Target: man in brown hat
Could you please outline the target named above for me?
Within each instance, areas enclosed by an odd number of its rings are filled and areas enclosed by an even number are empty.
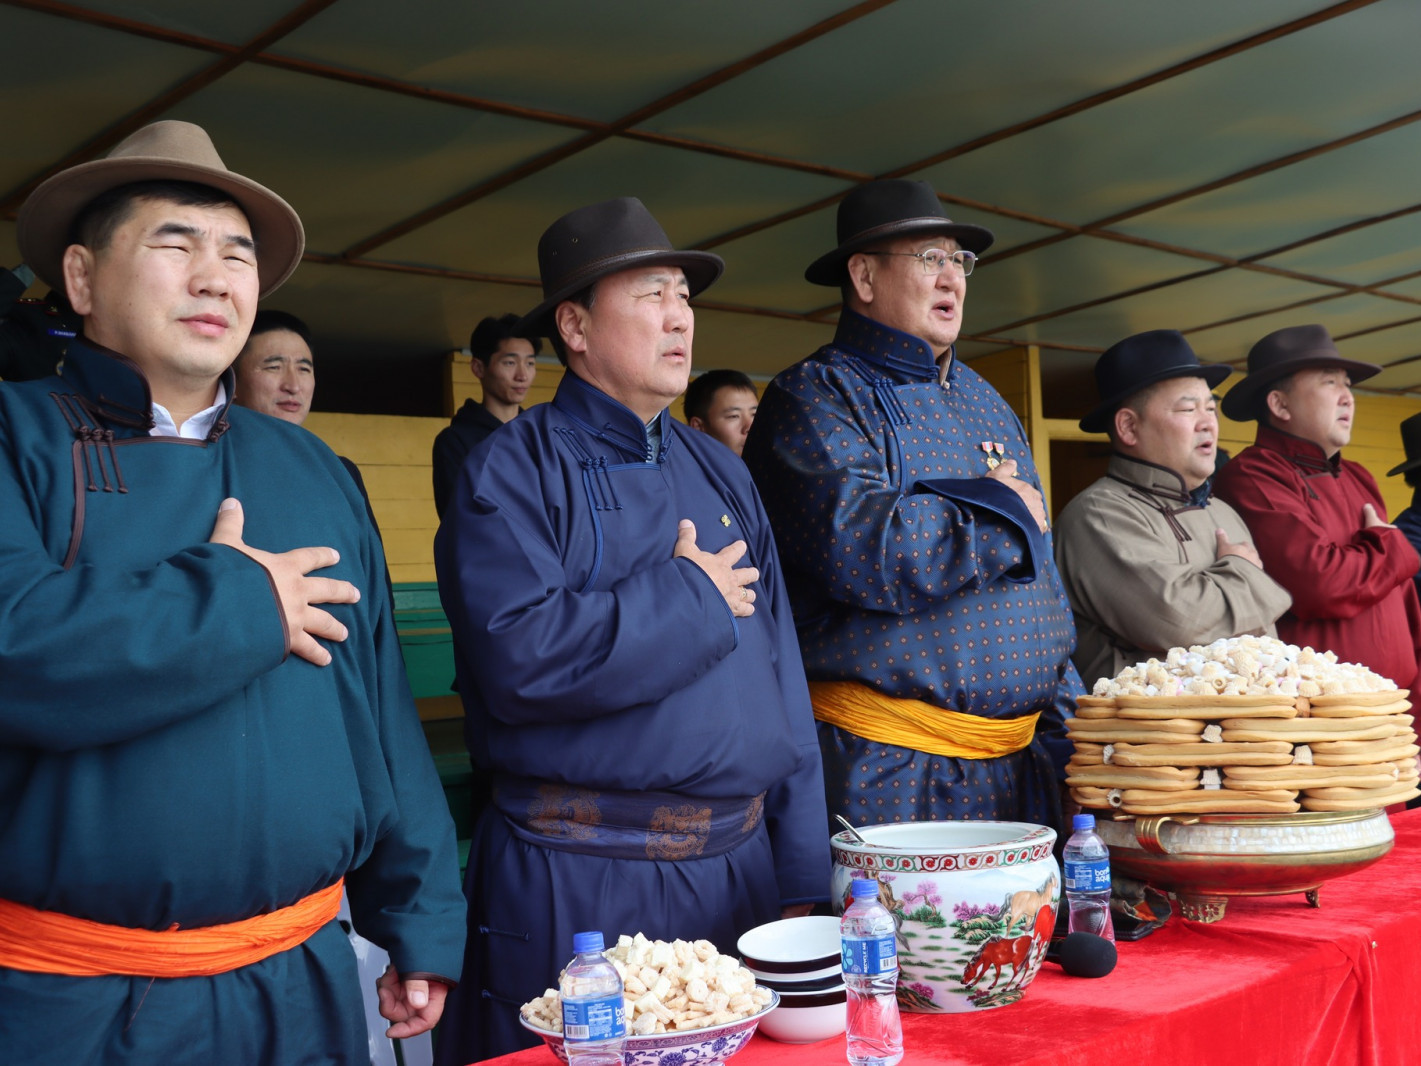
[[[993,236],[981,227],[952,222],[930,185],[912,181],[877,181],[855,189],[838,210],[838,246],[808,267],[806,280],[840,288],[845,304],[832,342],[770,383],[743,452],[776,528],[814,701],[831,811],[863,823],[959,818],[999,818],[1051,824],[1058,820],[1058,774],[1070,752],[1061,723],[1082,688],[1069,656],[1075,640],[1071,617],[1052,558],[1040,486],[1020,422],[995,390],[954,356],[970,272]]]
[[[1248,353],[1248,375],[1223,398],[1223,412],[1235,421],[1258,420],[1256,442],[1226,464],[1215,480],[1217,494],[1239,512],[1252,532],[1266,571],[1293,595],[1292,609],[1277,621],[1278,635],[1290,643],[1335,652],[1340,660],[1362,664],[1404,687],[1416,690],[1421,659],[1421,608],[1412,579],[1421,563],[1402,531],[1387,522],[1384,503],[1372,475],[1360,464],[1342,459],[1339,451],[1349,442],[1356,408],[1350,386],[1379,372],[1380,367],[1344,358],[1322,325],[1283,328],[1262,338]]]
[[[573,933],[594,929],[666,940],[703,938],[728,951],[745,930],[827,899],[829,866],[822,781],[808,696],[769,524],[743,463],[720,443],[671,419],[667,407],[688,385],[695,320],[689,301],[719,277],[723,262],[710,253],[677,251],[641,201],[625,197],[575,210],[550,226],[538,244],[544,299],[520,324],[518,336],[549,335],[567,370],[553,399],[508,422],[472,453],[462,469],[434,544],[441,596],[452,627],[468,749],[493,780],[492,801],[475,828],[468,865],[469,941],[462,982],[441,1025],[440,1061],[456,1065],[537,1042],[518,1023],[518,1005],[540,994],[571,956]]]
[[[32,1064],[361,1061],[369,1051],[350,946],[335,917],[344,883],[360,932],[388,949],[395,963],[379,985],[392,1036],[415,1035],[438,1020],[446,983],[457,979],[463,926],[452,827],[409,695],[381,574],[382,556],[362,500],[330,451],[307,432],[233,406],[231,365],[247,336],[258,297],[272,292],[299,264],[304,236],[296,213],[275,194],[225,168],[204,131],[187,123],[162,122],[136,132],[105,158],[63,171],[36,188],[17,219],[20,248],[41,279],[65,287],[84,329],[68,347],[62,378],[0,386],[0,756],[7,787],[0,791],[0,1044],[7,1060]]]
[[[1095,364],[1099,404],[1078,423],[1084,432],[1107,432],[1114,450],[1105,475],[1081,492],[1062,511],[1055,527],[1056,559],[1070,600],[1079,640],[1073,659],[1088,686],[1150,656],[1163,657],[1166,650],[1244,634],[1275,635],[1274,622],[1290,605],[1289,594],[1265,573],[1246,526],[1231,507],[1210,495],[1210,482],[1215,470],[1218,423],[1213,389],[1230,375],[1228,365],[1202,364],[1182,334],[1172,330],[1155,330],[1129,337],[1108,349]]]

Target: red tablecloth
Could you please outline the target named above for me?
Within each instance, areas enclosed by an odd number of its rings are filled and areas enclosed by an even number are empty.
[[[1102,1066],[1198,1066],[1199,1062],[1254,1063],[1264,1066],[1393,1066],[1421,1062],[1421,847],[1421,810],[1395,815],[1396,845],[1387,857],[1366,870],[1323,884],[1320,909],[1307,908],[1302,895],[1230,901],[1224,920],[1210,925],[1185,922],[1176,914],[1166,926],[1138,943],[1121,944],[1118,968],[1103,980],[1073,979],[1048,962],[1018,1004],[969,1015],[904,1014],[905,1066]],[[813,1045],[784,1045],[758,1035],[731,1061],[734,1066],[805,1066],[845,1061],[843,1037]],[[502,1066],[547,1066],[557,1060],[541,1047],[489,1060]]]

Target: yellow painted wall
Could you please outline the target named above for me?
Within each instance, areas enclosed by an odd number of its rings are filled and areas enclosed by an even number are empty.
[[[352,460],[360,468],[385,545],[392,580],[396,583],[435,581],[432,540],[438,523],[433,503],[431,464],[431,449],[435,435],[448,424],[448,419],[313,412],[304,425],[338,453]]]

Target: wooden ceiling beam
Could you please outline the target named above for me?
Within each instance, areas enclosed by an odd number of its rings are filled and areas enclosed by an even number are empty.
[[[1379,0],[1347,0],[1249,36],[1135,79],[1122,83],[1045,113],[979,136],[913,163],[885,173],[882,177],[893,178],[902,177],[1084,112],[1218,62],[1238,55],[1374,4]]]
[[[34,188],[51,176],[63,170],[96,157],[117,144],[132,133],[160,117],[174,106],[227,74],[332,5],[337,0],[304,0],[299,5],[249,41],[202,70],[186,78],[121,119],[102,130],[62,159],[7,193],[0,200],[0,213],[8,214],[17,210]]]
[[[706,75],[627,114],[601,129],[588,132],[571,142],[543,153],[502,174],[455,195],[350,246],[343,254],[356,258],[425,226],[520,180],[548,168],[631,128],[637,124],[715,88],[743,74],[825,35],[890,5],[895,0],[862,0],[858,4],[754,53]]]

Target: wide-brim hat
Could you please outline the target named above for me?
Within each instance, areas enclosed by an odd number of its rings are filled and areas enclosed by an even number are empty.
[[[1389,470],[1385,476],[1389,477],[1408,472],[1421,466],[1421,414],[1415,414],[1401,421],[1400,430],[1406,460]]]
[[[1212,390],[1229,376],[1232,368],[1224,364],[1202,364],[1183,335],[1176,330],[1154,330],[1130,336],[1112,346],[1103,353],[1095,365],[1095,375],[1100,403],[1078,423],[1085,432],[1106,432],[1115,411],[1130,397],[1148,386],[1167,380],[1184,377],[1201,377]]]
[[[638,198],[622,197],[576,209],[557,220],[542,234],[537,250],[544,300],[520,320],[514,331],[521,336],[550,335],[556,331],[552,313],[560,303],[605,277],[625,270],[652,265],[670,265],[683,269],[691,296],[696,296],[719,278],[724,268],[723,260],[713,253],[674,249],[666,232]]]
[[[191,123],[166,119],[143,127],[119,143],[106,157],[71,167],[52,176],[36,188],[21,207],[17,220],[17,238],[22,258],[44,282],[60,292],[65,292],[62,264],[76,218],[97,196],[120,186],[143,181],[172,180],[203,184],[231,197],[246,214],[256,244],[260,293],[263,298],[277,289],[298,266],[304,249],[304,230],[296,211],[283,199],[260,184],[227,169],[205,130]]]
[[[937,234],[954,239],[961,248],[981,255],[996,239],[991,231],[981,226],[954,222],[946,216],[943,205],[930,184],[924,181],[888,179],[866,183],[851,191],[839,204],[837,215],[837,247],[814,261],[805,271],[805,279],[813,284],[838,287],[847,280],[846,264],[851,256],[877,242],[902,236]]]
[[[1275,382],[1299,370],[1326,367],[1338,367],[1347,370],[1353,385],[1381,372],[1381,366],[1347,359],[1341,356],[1327,330],[1322,325],[1303,325],[1277,330],[1258,341],[1248,353],[1247,376],[1226,394],[1221,405],[1224,415],[1237,421],[1258,420],[1264,412],[1266,398]]]

